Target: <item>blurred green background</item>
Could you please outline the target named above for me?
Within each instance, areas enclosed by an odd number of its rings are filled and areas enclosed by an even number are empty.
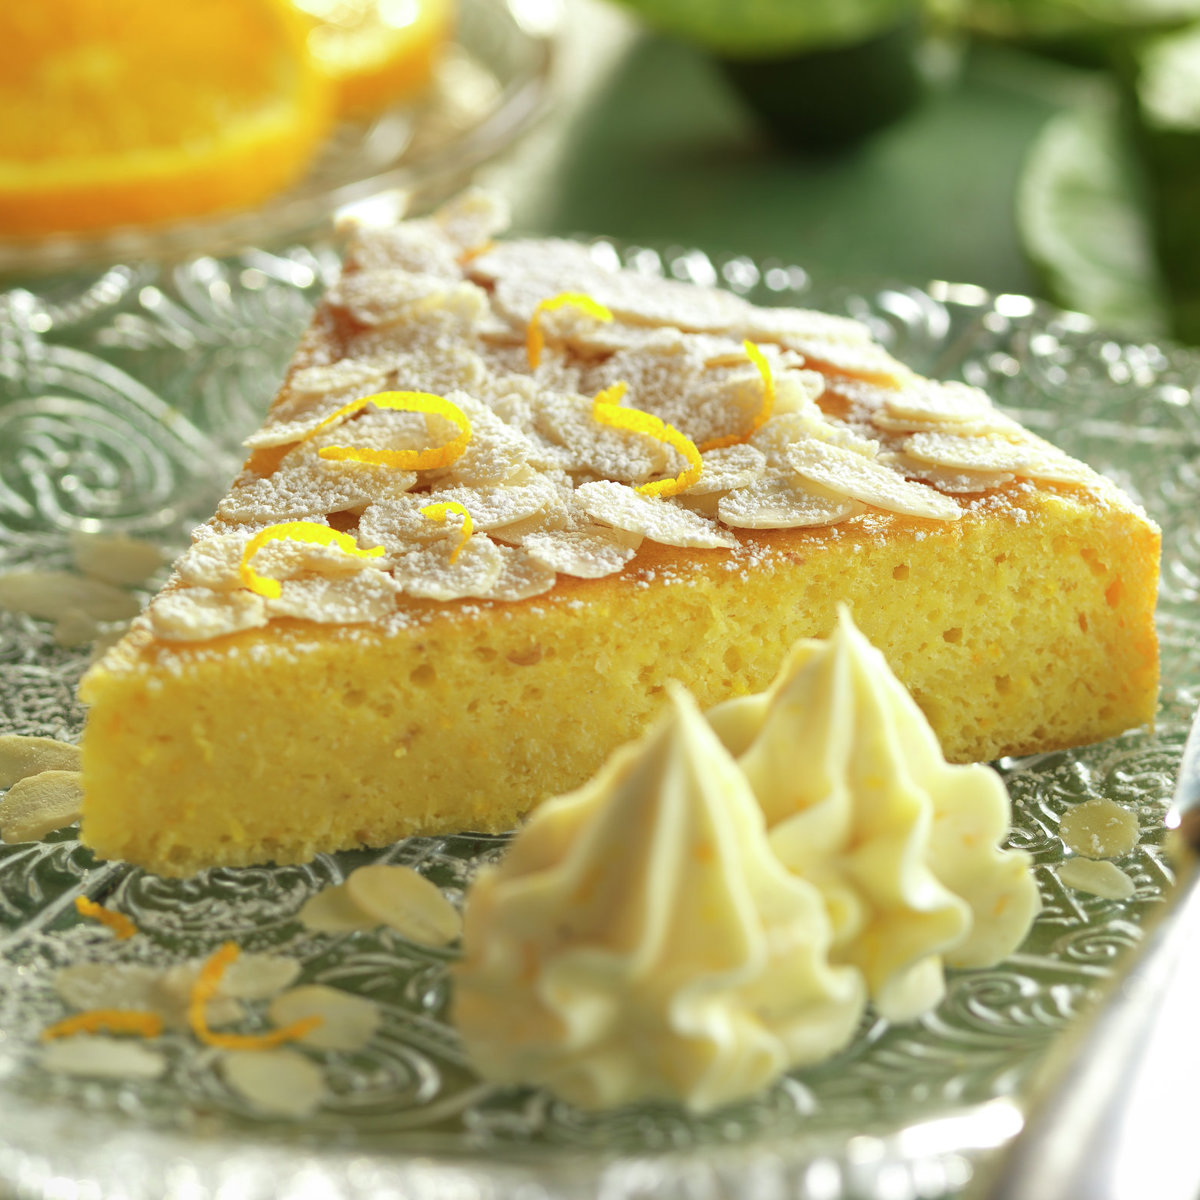
[[[1146,171],[1130,132],[1132,50],[1150,30],[1200,12],[1196,0],[979,0],[921,42],[919,68],[929,84],[917,105],[872,136],[817,154],[782,144],[732,79],[715,36],[652,29],[637,8],[645,3],[657,21],[681,0],[567,0],[567,35],[560,67],[561,101],[543,126],[489,176],[514,198],[519,228],[550,234],[607,233],[627,241],[694,246],[798,264],[819,280],[967,281],[995,291],[1038,294],[1086,311],[1134,336],[1163,333],[1163,288],[1149,228]],[[772,64],[760,49],[737,44],[734,56],[760,59],[750,71],[783,65],[817,118],[837,123],[845,104],[832,92],[843,85],[852,98],[876,66],[868,59],[837,64],[821,89],[810,86],[823,68],[813,46],[780,45]],[[1197,159],[1187,146],[1174,151],[1177,166]],[[737,12],[738,0],[711,0],[715,7]],[[756,7],[798,0],[753,0]]]

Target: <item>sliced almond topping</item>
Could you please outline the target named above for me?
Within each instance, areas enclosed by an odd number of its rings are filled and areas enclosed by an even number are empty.
[[[204,966],[203,959],[173,965],[161,972],[154,994],[154,1007],[161,1011],[172,1028],[188,1028],[192,991]],[[204,1023],[207,1028],[221,1028],[240,1023],[246,1016],[246,1008],[238,999],[225,994],[225,977],[222,977],[217,989],[204,1005]]]
[[[166,1070],[166,1060],[163,1055],[135,1041],[101,1035],[81,1034],[49,1043],[41,1050],[40,1063],[43,1069],[53,1074],[87,1078],[103,1078],[137,1080],[147,1080],[159,1078]]]
[[[545,442],[544,461],[550,466],[582,472],[622,482],[638,483],[667,470],[670,462],[677,461],[666,442],[658,438],[648,438],[626,428],[597,423],[594,414],[595,404],[581,396],[567,396],[541,400],[533,405],[536,432]]]
[[[942,382],[915,378],[902,388],[882,392],[883,409],[887,416],[894,419],[907,419],[944,425],[955,425],[961,422],[974,423],[987,420],[998,415],[988,395],[980,388],[954,381]]]
[[[445,539],[452,531],[423,515],[423,508],[435,505],[461,506],[471,513],[473,531],[483,532],[501,529],[536,515],[556,501],[557,491],[552,482],[544,477],[536,477],[532,482],[508,487],[442,487],[390,501],[381,501],[368,507],[359,518],[358,533],[362,544],[382,546],[390,556],[387,561],[402,557],[422,544]]]
[[[100,580],[87,578],[70,572],[33,570],[21,570],[0,574],[0,609],[27,614],[37,618],[57,620],[72,614],[82,613],[98,621],[128,620],[137,614],[141,605],[134,596]]]
[[[817,440],[872,458],[877,457],[880,447],[877,441],[864,437],[846,424],[827,417],[815,406],[780,414],[768,422],[752,436],[750,443],[765,455],[768,466],[777,469],[789,469],[787,457],[792,445],[799,442]]]
[[[1076,854],[1091,858],[1110,858],[1122,856],[1132,851],[1138,844],[1140,837],[1139,821],[1136,815],[1110,799],[1101,797],[1072,806],[1061,817],[1059,832],[1065,845]]]
[[[1068,483],[1092,483],[1097,477],[1090,468],[1040,440],[1013,441],[994,435],[975,437],[938,433],[917,433],[904,442],[904,452],[917,460],[950,469],[998,472],[1010,472],[1018,476]]]
[[[394,578],[407,595],[441,601],[486,596],[499,579],[504,565],[499,548],[484,534],[474,534],[459,546],[457,536],[413,549],[396,560],[393,567]]]
[[[646,435],[671,447],[684,459],[687,467],[677,476],[637,485],[637,491],[643,495],[667,498],[684,490],[701,476],[703,465],[699,450],[689,438],[657,417],[634,408],[622,408],[619,402],[627,389],[625,383],[619,383],[597,395],[593,401],[593,417],[597,422],[615,428]]]
[[[465,395],[456,394],[455,401],[470,421],[472,436],[462,455],[444,469],[444,478],[436,474],[429,476],[436,486],[464,485],[472,488],[490,485],[504,485],[514,482],[514,477],[536,457],[536,447],[522,431],[507,424],[486,405]],[[532,481],[534,474],[531,470],[527,477]]]
[[[828,525],[848,518],[859,510],[856,502],[844,497],[832,497],[806,489],[795,476],[771,471],[746,487],[731,492],[721,498],[718,507],[719,519],[727,525],[739,528],[791,528]]]
[[[227,966],[213,997],[252,1001],[270,998],[294,982],[301,970],[301,962],[287,956],[258,953],[243,953]],[[203,966],[203,959],[179,965],[170,969],[171,978],[165,985],[168,991],[186,1000]]]
[[[298,914],[298,919],[308,929],[314,932],[331,933],[347,933],[374,929],[380,924],[379,920],[363,911],[348,893],[344,884],[327,887],[305,901]]]
[[[8,788],[21,779],[46,771],[78,771],[80,767],[80,750],[78,746],[46,737],[6,734],[0,736],[0,788]]]
[[[325,1096],[324,1076],[320,1067],[300,1052],[289,1048],[257,1051],[231,1051],[223,1054],[221,1069],[228,1084],[235,1092],[261,1112],[268,1115],[299,1118],[311,1115],[319,1108]]]
[[[101,632],[101,623],[84,613],[76,611],[64,615],[55,622],[52,636],[56,646],[73,647],[87,644],[97,640]]]
[[[364,224],[351,217],[339,218],[339,232],[346,231],[348,238],[343,269],[349,272],[389,268],[397,268],[416,273],[430,274],[451,280],[461,280],[462,273],[458,263],[459,248],[446,235],[435,220],[408,220],[396,225]]]
[[[601,578],[618,572],[635,556],[642,537],[638,534],[606,526],[593,526],[587,530],[533,533],[526,537],[523,544],[530,557],[556,572],[579,578]]]
[[[538,476],[528,483],[509,486],[486,486],[467,488],[438,487],[421,497],[426,503],[447,504],[468,508],[472,515],[474,528],[481,531],[490,531],[532,516],[546,507],[555,497],[555,489],[548,479]]]
[[[534,241],[514,240],[498,244],[470,261],[467,270],[472,277],[494,281],[494,302],[498,310],[518,322],[527,323],[542,298],[573,290],[584,293],[613,312],[616,317],[634,318],[636,324],[667,325],[689,331],[737,332],[752,310],[748,303],[729,292],[699,287],[628,271],[613,272],[598,264],[585,245],[563,239],[545,239]]]
[[[804,356],[807,365],[825,374],[837,376],[842,375],[893,388],[902,387],[914,377],[912,371],[893,357],[878,343],[832,340],[800,334],[788,334],[779,339],[784,346],[795,350]]]
[[[282,584],[276,579],[260,575],[253,564],[256,553],[271,540],[284,540],[328,546],[333,546],[352,559],[367,559],[383,555],[382,548],[361,549],[353,537],[335,530],[327,526],[305,521],[293,521],[272,525],[256,533],[246,544],[242,552],[239,570],[241,586],[270,600],[280,598]]]
[[[372,501],[404,495],[418,482],[417,472],[353,460],[333,461],[322,458],[319,451],[346,437],[342,430],[328,430],[290,449],[270,476],[261,477],[245,472],[217,508],[217,516],[228,522],[268,524],[283,520],[306,519],[360,507]],[[411,427],[406,423],[386,420],[391,414],[372,410],[354,422],[355,443],[385,453],[419,450],[429,440],[423,429]]]
[[[508,523],[492,532],[492,537],[514,545],[521,545],[528,536],[537,533],[571,530],[576,531],[593,526],[594,522],[578,504],[574,492],[574,485],[568,481],[565,492],[557,492],[545,508],[522,520]]]
[[[880,462],[886,462],[907,477],[921,480],[948,494],[977,494],[1003,486],[1013,481],[1015,477],[1012,473],[955,470],[918,462],[906,455],[889,452],[880,456]]]
[[[320,624],[358,624],[385,619],[395,611],[399,586],[387,572],[372,569],[360,571],[357,575],[284,580],[280,596],[265,602],[268,617],[290,617]]]
[[[189,587],[174,590],[158,596],[148,610],[150,628],[155,636],[165,641],[198,641],[210,639],[265,625],[268,621],[263,597],[247,592],[218,592],[204,587]]]
[[[53,977],[54,990],[63,1002],[78,1010],[105,1009],[135,1009],[159,1011],[158,988],[162,972],[157,969],[139,964],[98,962],[74,964],[57,970]]]
[[[483,188],[471,186],[465,189],[439,208],[433,218],[445,235],[460,252],[473,252],[488,243],[492,237],[506,229],[510,222],[509,206],[498,195]]]
[[[811,413],[817,416],[823,416],[816,402],[826,389],[826,379],[818,372],[808,369],[797,369],[793,368],[776,372],[775,377],[776,392],[773,416],[776,417],[791,413]]]
[[[741,443],[702,452],[703,470],[698,480],[687,489],[685,494],[689,496],[705,495],[747,486],[762,475],[766,468],[766,456],[753,445]]]
[[[378,392],[388,379],[390,370],[388,365],[378,360],[364,357],[349,357],[334,362],[297,371],[288,380],[280,397],[272,408],[263,427],[243,441],[243,445],[251,450],[289,445],[313,433],[334,412],[358,398]]]
[[[81,773],[74,771],[48,770],[19,779],[0,800],[0,837],[6,843],[38,841],[51,832],[79,820],[83,793]]]
[[[117,586],[140,586],[162,566],[164,559],[162,551],[152,543],[122,534],[112,534],[73,532],[69,540],[76,567],[83,575]]]
[[[230,1050],[266,1050],[274,1048],[285,1042],[298,1040],[320,1024],[320,1018],[313,1017],[275,1028],[263,1034],[216,1033],[210,1029],[208,1019],[208,1005],[218,995],[225,972],[240,955],[240,948],[232,942],[226,942],[202,963],[191,987],[187,1008],[188,1024],[197,1039],[206,1044]]]
[[[442,946],[455,939],[461,934],[461,918],[458,911],[434,884],[410,867],[390,864],[372,864],[352,872],[345,882],[349,895],[359,907],[409,940],[423,945]]]
[[[960,519],[962,511],[958,504],[928,486],[908,481],[890,467],[852,451],[813,439],[794,444],[787,453],[788,465],[803,478],[832,492],[885,510],[924,518],[947,521]]]
[[[455,545],[450,554],[449,561],[451,565],[457,561],[464,546],[471,536],[474,528],[470,512],[463,504],[453,501],[445,501],[423,505],[420,510],[421,515],[440,524],[447,524],[451,515],[458,516],[459,535]]]
[[[253,538],[267,529],[237,528],[228,531],[221,525],[208,525],[195,532],[196,541],[175,565],[180,578],[185,583],[218,591],[242,588],[241,569],[242,561]],[[259,573],[277,581],[313,574],[324,576],[353,575],[374,564],[362,556],[346,553],[331,536],[328,544],[314,540],[297,540],[289,537],[268,541],[256,551],[255,562]],[[304,528],[312,525],[324,528],[323,522],[294,522]],[[372,560],[383,556],[368,555]]]
[[[302,1037],[301,1042],[316,1049],[347,1052],[359,1051],[369,1043],[380,1025],[380,1010],[373,1001],[340,989],[317,984],[293,988],[274,997],[268,1009],[268,1015],[274,1024],[284,1026],[312,1017],[320,1017],[320,1023]]]
[[[1129,876],[1112,862],[1076,857],[1063,862],[1057,869],[1057,875],[1061,882],[1068,887],[1104,898],[1114,900],[1127,899],[1135,893],[1135,884]]]
[[[362,397],[340,408],[314,429],[312,434],[319,434],[323,429],[359,412],[369,403],[383,409],[425,414],[429,417],[441,418],[459,431],[455,436],[439,444],[415,450],[380,450],[365,446],[323,445],[318,453],[322,459],[333,461],[351,461],[406,470],[421,470],[448,466],[463,454],[472,436],[470,420],[454,402],[444,397],[427,392],[393,391]]]
[[[873,344],[872,335],[866,325],[852,318],[809,309],[783,306],[770,306],[752,309],[744,330],[745,336],[758,340],[805,339],[821,343],[859,345]]]
[[[535,307],[528,324],[526,344],[528,360],[531,370],[538,367],[545,340],[541,322],[541,315],[566,307],[580,311],[597,321],[612,322],[613,314],[604,306],[585,294],[565,292],[540,301]]]
[[[634,489],[612,481],[602,480],[581,485],[575,492],[579,503],[595,520],[645,537],[660,544],[696,548],[733,548],[738,544],[734,536],[703,517],[668,501],[643,495]]]
[[[486,298],[478,288],[461,280],[455,281],[436,275],[385,268],[345,273],[330,296],[330,302],[346,310],[359,324],[370,327],[387,326],[403,320],[419,309],[450,308],[481,313],[486,306]]]
[[[386,376],[388,369],[382,361],[357,358],[345,358],[329,363],[310,366],[294,371],[287,381],[287,390],[299,395],[321,396],[378,382]]]
[[[775,405],[776,389],[770,366],[761,349],[747,338],[743,344],[745,352],[760,373],[763,389],[760,405],[749,426],[743,433],[729,435],[707,441],[698,448],[702,451],[735,445],[743,442],[770,419]]]
[[[994,434],[1010,438],[1022,437],[1024,430],[1017,422],[994,409],[990,413],[971,420],[962,420],[951,423],[939,421],[890,416],[885,412],[877,412],[871,417],[873,425],[884,431],[898,433],[939,432],[965,436],[979,436]]]
[[[500,574],[487,593],[486,598],[507,602],[515,602],[545,593],[555,586],[556,574],[553,569],[535,559],[521,547],[497,546],[501,556],[502,568]]]

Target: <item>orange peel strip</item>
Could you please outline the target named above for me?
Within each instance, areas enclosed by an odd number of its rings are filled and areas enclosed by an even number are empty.
[[[83,1012],[56,1022],[41,1031],[40,1037],[41,1041],[49,1041],[82,1033],[106,1032],[120,1034],[129,1034],[152,1039],[162,1033],[164,1026],[163,1018],[157,1013],[151,1011],[112,1009],[95,1009]]]
[[[452,564],[457,560],[463,548],[473,533],[473,521],[466,507],[457,501],[449,501],[430,504],[419,509],[422,515],[432,520],[445,523],[449,513],[453,512],[462,515],[462,522],[460,538],[449,559]]]
[[[378,450],[349,446],[330,446],[321,448],[318,453],[321,458],[333,461],[351,461],[408,470],[430,469],[447,466],[461,456],[471,438],[471,427],[468,417],[452,402],[439,395],[423,392],[397,391],[379,393],[357,399],[341,407],[302,437],[299,441],[305,441],[332,424],[359,411],[369,404],[385,409],[442,416],[454,425],[460,432],[447,443],[421,450]]]
[[[677,476],[641,484],[634,489],[641,494],[666,498],[677,494],[697,481],[703,468],[700,452],[692,440],[654,415],[632,408],[619,407],[619,401],[628,389],[624,382],[619,382],[597,394],[593,401],[593,418],[603,424],[615,428],[646,435],[671,447],[684,457],[689,466]]]
[[[761,349],[753,342],[747,339],[742,344],[748,358],[758,369],[763,380],[764,389],[761,405],[750,426],[744,433],[728,435],[711,439],[701,444],[698,448],[702,452],[743,443],[769,420],[773,411],[775,400],[775,387],[770,366]]]
[[[298,1040],[323,1023],[323,1018],[316,1015],[298,1020],[263,1034],[223,1034],[212,1031],[207,1024],[206,1007],[216,994],[226,970],[239,957],[240,949],[235,943],[229,942],[219,947],[203,964],[190,991],[187,1015],[190,1028],[199,1041],[214,1047],[231,1050],[247,1050],[270,1049],[287,1042]]]
[[[117,940],[125,940],[134,936],[138,931],[137,927],[131,919],[124,914],[104,907],[85,896],[78,896],[73,903],[78,913],[86,918],[95,920],[111,929]]]
[[[536,307],[528,325],[526,339],[527,356],[531,369],[536,369],[540,361],[541,353],[545,345],[545,338],[540,325],[540,318],[542,313],[565,307],[574,307],[602,322],[611,322],[614,318],[612,313],[607,307],[585,294],[565,292],[541,301]]]
[[[242,555],[239,569],[240,585],[268,598],[279,598],[282,590],[280,581],[259,575],[251,565],[253,557],[264,545],[273,540],[289,540],[335,546],[352,557],[367,558],[377,557],[384,553],[383,546],[362,550],[351,536],[313,522],[295,521],[272,525],[260,531],[247,543]]]

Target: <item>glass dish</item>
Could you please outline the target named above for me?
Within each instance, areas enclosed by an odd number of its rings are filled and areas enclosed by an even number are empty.
[[[110,263],[229,252],[246,246],[283,245],[325,227],[334,214],[348,205],[386,195],[399,213],[430,207],[462,187],[474,169],[509,145],[541,110],[547,97],[555,37],[560,17],[559,0],[460,0],[454,38],[440,57],[429,90],[412,103],[397,106],[368,121],[346,121],[337,126],[303,180],[255,209],[153,227],[116,229],[102,234],[19,239],[0,237],[0,277],[69,270],[83,263]]]
[[[847,1052],[748,1101],[700,1119],[663,1105],[588,1116],[532,1090],[486,1088],[471,1076],[445,1018],[449,952],[423,950],[388,932],[335,936],[306,933],[295,914],[307,895],[371,858],[413,863],[457,899],[477,863],[499,852],[503,839],[464,836],[406,841],[385,851],[324,856],[305,866],[211,871],[189,881],[165,881],[119,863],[96,863],[67,829],[41,843],[0,847],[0,1189],[21,1197],[224,1198],[392,1196],[549,1200],[570,1196],[709,1198],[727,1193],[814,1200],[916,1200],[957,1194],[981,1159],[1019,1129],[1025,1086],[1046,1050],[1105,980],[1171,885],[1159,834],[1188,719],[1200,695],[1200,354],[1110,338],[1083,318],[967,286],[822,288],[791,264],[596,242],[596,255],[646,271],[730,287],[760,302],[818,304],[864,318],[895,353],[922,371],[981,384],[1025,423],[1111,474],[1163,524],[1165,555],[1160,615],[1164,673],[1158,725],[1092,747],[1000,763],[1014,801],[1016,843],[1032,852],[1046,907],[1022,950],[995,970],[953,973],[945,1003],[917,1025],[893,1028],[868,1018]],[[65,566],[70,530],[122,530],[180,549],[190,525],[208,514],[238,461],[237,441],[255,426],[334,258],[321,247],[105,271],[68,294],[0,293],[0,569]],[[48,981],[64,963],[134,961],[163,964],[209,952],[224,940],[302,958],[306,976],[373,997],[384,1021],[367,1052],[325,1059],[330,1100],[314,1118],[292,1123],[259,1116],[227,1088],[210,1052],[167,1036],[168,1074],[151,1084],[79,1082],[45,1074],[35,1064],[37,1031],[63,1014]],[[46,623],[0,613],[0,730],[75,738],[83,720],[72,690],[90,649],[56,645]],[[1143,839],[1120,864],[1137,884],[1129,901],[1109,901],[1068,890],[1057,879],[1059,814],[1079,800],[1104,794],[1138,814]],[[123,943],[76,917],[72,900],[83,893],[132,914],[142,934]]]

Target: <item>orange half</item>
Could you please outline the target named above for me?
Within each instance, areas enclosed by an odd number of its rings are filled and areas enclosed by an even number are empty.
[[[339,113],[350,115],[366,115],[411,98],[429,85],[437,57],[453,28],[454,0],[292,0],[314,22],[309,37],[309,50],[315,60],[333,81],[337,93]]]
[[[333,100],[329,80],[307,55],[308,25],[286,0],[206,0],[202,3],[166,4],[159,0],[56,0],[0,5],[0,236],[92,231],[127,224],[149,224],[254,205],[300,176],[329,128]]]

